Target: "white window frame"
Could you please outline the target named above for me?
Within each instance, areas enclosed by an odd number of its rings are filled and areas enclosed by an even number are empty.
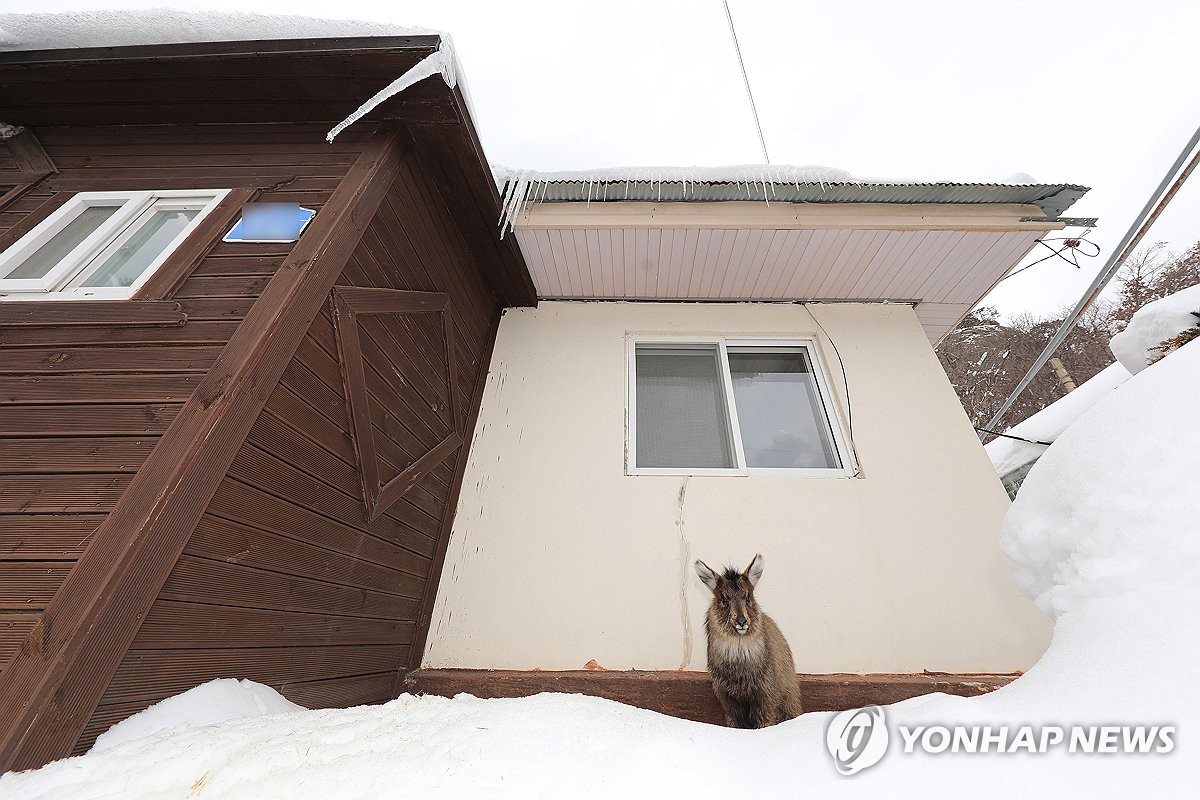
[[[701,476],[850,478],[858,474],[853,451],[843,431],[839,405],[826,380],[826,370],[816,340],[810,337],[782,337],[754,335],[725,336],[721,335],[683,335],[628,334],[627,339],[626,409],[626,474],[631,476],[650,475]],[[695,467],[638,467],[636,457],[636,350],[639,345],[661,345],[667,347],[683,345],[717,346],[720,378],[723,386],[727,430],[732,440],[737,467],[729,468]],[[811,368],[827,430],[841,466],[834,468],[791,468],[747,467],[735,402],[728,356],[728,347],[785,348],[804,350]]]
[[[82,192],[75,195],[62,206],[0,254],[0,301],[130,299],[229,193],[228,189]],[[151,216],[148,212],[154,206],[171,208],[173,201],[181,207],[194,204],[198,199],[206,202],[198,215],[175,237],[129,287],[85,287],[80,285],[114,252],[126,243]],[[41,279],[10,279],[3,277],[16,269],[28,255],[53,238],[87,208],[115,205],[114,201],[122,201],[117,211],[69,253]]]

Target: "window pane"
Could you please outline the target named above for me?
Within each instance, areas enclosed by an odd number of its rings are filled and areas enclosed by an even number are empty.
[[[153,261],[160,255],[175,238],[200,212],[201,207],[186,210],[152,209],[148,216],[128,241],[114,252],[81,283],[86,287],[127,287],[133,284]]]
[[[3,277],[10,279],[41,279],[61,262],[60,261],[95,231],[120,208],[120,204],[109,206],[94,206],[85,208],[57,234],[24,259],[16,269]]]
[[[840,466],[833,448],[813,375],[804,354],[797,350],[729,347],[728,354],[735,402],[747,467],[792,468],[836,468]]]
[[[636,348],[636,467],[731,468],[735,466],[728,430],[727,416],[720,384],[718,350],[712,345],[693,348],[652,346]]]

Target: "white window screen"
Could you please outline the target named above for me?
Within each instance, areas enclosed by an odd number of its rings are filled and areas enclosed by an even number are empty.
[[[636,466],[643,467],[729,468],[735,466],[721,381],[719,353],[716,345],[691,347],[637,346],[636,353]]]

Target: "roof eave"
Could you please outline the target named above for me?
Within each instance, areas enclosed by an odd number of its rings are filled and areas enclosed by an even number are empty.
[[[217,57],[247,57],[266,54],[281,55],[289,54],[306,55],[382,51],[435,50],[440,46],[441,36],[434,34],[420,35],[281,39],[214,42],[188,42],[106,47],[0,51],[0,64],[25,64],[109,61],[187,59]]]

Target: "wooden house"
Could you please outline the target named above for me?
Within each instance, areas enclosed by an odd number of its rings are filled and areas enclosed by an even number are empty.
[[[159,200],[182,201],[192,220],[159,265],[102,299],[89,299],[104,268],[44,279],[32,255],[0,283],[0,769],[31,767],[81,750],[113,721],[212,677],[241,676],[269,683],[306,706],[343,706],[391,699],[405,671],[418,662],[500,310],[536,302],[516,241],[496,237],[499,197],[460,92],[440,80],[424,80],[328,142],[325,134],[362,102],[440,48],[437,35],[330,40],[254,41],[0,53],[0,119],[9,127],[0,145],[0,249],[7,253],[50,220],[49,242],[67,250],[90,216],[136,214],[144,232]],[[296,204],[317,212],[296,243],[222,242],[249,200]]]
[[[85,749],[109,724],[213,677],[253,678],[312,708],[382,702],[404,691],[514,695],[554,688],[594,693],[702,720],[717,712],[703,675],[702,593],[690,560],[768,558],[761,598],[792,640],[811,709],[848,707],[931,691],[985,692],[1037,658],[1049,629],[1008,583],[993,544],[1006,499],[929,347],[1057,221],[1081,187],[893,184],[788,180],[542,180],[532,206],[522,202],[526,177],[498,191],[460,90],[433,76],[389,97],[327,144],[326,132],[393,80],[442,51],[437,35],[193,43],[0,53],[0,640],[0,769],[27,768]],[[268,201],[315,212],[296,241],[229,241],[248,204]],[[756,413],[738,393],[763,375],[804,401],[803,432],[774,441],[771,388]],[[498,237],[505,199],[516,225]]]

